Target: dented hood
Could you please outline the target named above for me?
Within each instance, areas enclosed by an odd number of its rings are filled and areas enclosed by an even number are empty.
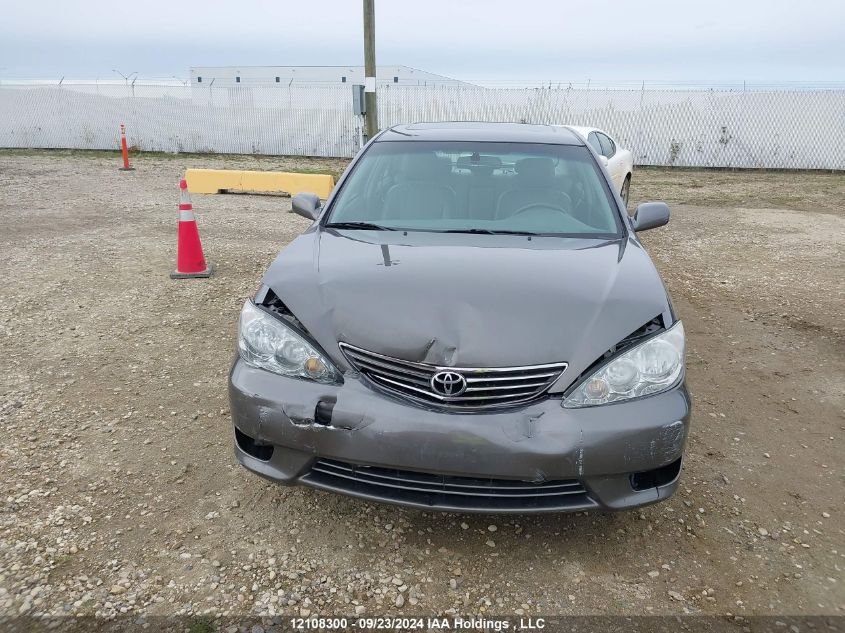
[[[282,251],[265,275],[264,283],[276,293],[340,367],[348,367],[336,344],[340,341],[397,358],[455,367],[516,366],[568,361],[566,376],[573,380],[611,346],[669,308],[665,290],[650,259],[635,238],[609,241],[562,238],[429,233],[419,232],[329,231],[312,228]]]

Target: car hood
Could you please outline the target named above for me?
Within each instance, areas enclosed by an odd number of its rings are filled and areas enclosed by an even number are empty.
[[[349,367],[336,344],[341,341],[392,357],[454,367],[519,366],[568,361],[567,377],[574,379],[614,344],[660,314],[670,315],[667,295],[651,261],[636,238],[607,241],[562,238],[428,233],[421,232],[323,231],[312,228],[285,248],[267,271],[264,281],[299,319],[322,348],[342,367]]]

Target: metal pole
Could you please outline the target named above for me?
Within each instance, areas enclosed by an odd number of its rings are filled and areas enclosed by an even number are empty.
[[[365,96],[366,118],[366,130],[368,139],[374,138],[378,131],[378,122],[376,92],[375,32],[374,0],[363,0],[364,35],[365,71]]]

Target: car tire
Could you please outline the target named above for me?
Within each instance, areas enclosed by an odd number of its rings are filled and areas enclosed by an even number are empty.
[[[625,178],[620,192],[620,196],[625,204],[626,210],[628,205],[630,188],[631,176],[629,173]]]

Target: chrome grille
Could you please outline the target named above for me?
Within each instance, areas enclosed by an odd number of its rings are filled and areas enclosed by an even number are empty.
[[[557,379],[567,367],[566,362],[519,367],[470,368],[445,367],[394,358],[352,346],[346,343],[339,343],[340,348],[354,368],[376,385],[388,391],[414,401],[449,408],[469,409],[498,408],[525,403],[540,397]],[[445,395],[435,390],[434,385],[435,376],[444,372],[459,375],[465,382],[465,389],[455,395]]]

